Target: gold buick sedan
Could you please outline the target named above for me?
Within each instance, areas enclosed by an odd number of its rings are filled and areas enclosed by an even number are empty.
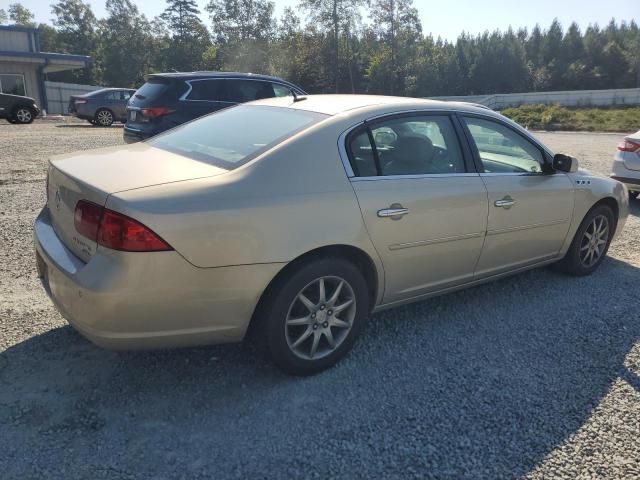
[[[603,260],[612,239],[622,229],[628,214],[628,193],[622,183],[578,169],[576,158],[552,152],[514,122],[482,106],[404,98],[350,95],[322,95],[264,100],[230,108],[185,124],[142,143],[52,157],[48,170],[47,203],[34,224],[37,265],[44,286],[62,315],[82,334],[100,346],[122,349],[156,348],[241,341],[248,333],[267,348],[276,364],[292,374],[312,374],[331,366],[350,350],[371,312],[474,285],[549,263],[573,275],[591,274]]]

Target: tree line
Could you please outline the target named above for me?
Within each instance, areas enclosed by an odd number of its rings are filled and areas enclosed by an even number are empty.
[[[591,25],[583,31],[574,22],[565,29],[556,19],[549,27],[488,32],[476,35],[462,32],[453,43],[424,33],[418,13],[411,0],[301,0],[297,9],[286,8],[280,18],[276,18],[274,1],[268,0],[210,0],[202,13],[194,0],[166,0],[166,10],[152,20],[143,14],[132,0],[106,0],[106,17],[97,19],[89,3],[79,0],[60,0],[51,5],[52,24],[35,24],[33,13],[18,3],[10,4],[8,11],[0,10],[0,22],[39,28],[41,50],[88,55],[93,58],[92,67],[86,70],[49,74],[50,80],[128,87],[140,86],[146,73],[165,71],[224,70],[272,74],[296,83],[311,93],[369,93],[413,96],[462,95],[538,91],[640,87],[640,29],[635,21],[618,23],[614,20],[604,27]]]

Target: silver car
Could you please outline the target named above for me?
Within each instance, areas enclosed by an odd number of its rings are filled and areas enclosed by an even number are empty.
[[[467,104],[379,96],[324,95],[264,100],[226,109],[175,128],[146,142],[55,157],[49,162],[47,204],[34,223],[38,268],[44,285],[58,309],[78,331],[100,346],[122,349],[154,348],[241,341],[247,334],[265,346],[278,366],[293,374],[310,374],[328,368],[349,351],[371,312],[463,288],[547,264],[574,275],[591,274],[603,260],[611,241],[622,229],[628,214],[628,194],[623,184],[578,169],[576,158],[553,153],[518,125],[491,110]]]
[[[630,199],[636,199],[640,193],[640,131],[625,137],[618,145],[613,164],[611,178],[619,181],[623,183],[628,187]]]

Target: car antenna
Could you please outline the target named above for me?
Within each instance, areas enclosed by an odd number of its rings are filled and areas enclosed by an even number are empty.
[[[308,98],[305,96],[298,96],[296,93],[294,89],[290,89],[290,91],[293,97],[293,101],[294,103],[305,100]]]

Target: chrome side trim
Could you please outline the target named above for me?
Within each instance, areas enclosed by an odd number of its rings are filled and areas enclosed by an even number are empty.
[[[365,177],[353,177],[349,179],[353,182],[378,181],[388,180],[409,179],[439,178],[449,178],[453,177],[457,178],[464,177],[478,177],[478,173],[448,173],[444,174],[422,174],[400,175],[371,176]]]
[[[352,179],[359,178],[364,178],[362,177],[356,177],[352,167],[350,163],[346,149],[346,137],[351,131],[360,126],[364,124],[364,122],[360,122],[341,133],[338,138],[338,149],[339,155],[348,178]]]
[[[501,115],[490,110],[479,112],[470,112],[460,109],[453,108],[449,106],[439,109],[432,106],[427,109],[415,109],[397,110],[367,118],[366,122],[377,120],[382,118],[414,113],[419,114],[456,114],[463,115],[468,114],[479,117],[483,117],[504,124],[509,127],[514,128],[537,147],[553,157],[553,152],[520,125]],[[355,175],[349,161],[346,149],[345,141],[347,136],[350,132],[364,124],[364,120],[350,126],[339,135],[338,140],[338,149],[340,157],[349,178],[355,177]],[[504,175],[545,175],[540,173],[482,173],[481,175],[491,176]]]
[[[191,82],[210,81],[233,80],[239,80],[256,81],[276,84],[287,88],[295,90],[297,95],[306,95],[306,94],[293,85],[289,85],[281,82],[255,78],[233,77],[214,77],[212,78],[206,78],[186,80],[184,81],[188,86],[187,91],[177,100],[181,101],[196,102],[222,103],[231,105],[235,105],[239,102],[234,102],[219,100],[193,100],[186,98],[191,92],[193,87]]]
[[[488,172],[483,172],[479,174],[482,177],[487,177],[510,176],[534,176],[538,177],[545,176],[551,176],[541,172],[533,173],[535,172],[492,172],[494,173]]]
[[[423,240],[398,244],[393,244],[388,247],[391,251],[397,250],[421,246],[450,242],[468,239],[477,238],[484,236],[484,232],[477,232],[473,233],[459,235],[439,238],[427,240]]]
[[[551,222],[512,227],[504,229],[491,230],[487,231],[487,236],[500,235],[498,234],[508,233],[516,231],[526,230],[536,228],[552,226],[570,222],[572,219],[564,219]]]

